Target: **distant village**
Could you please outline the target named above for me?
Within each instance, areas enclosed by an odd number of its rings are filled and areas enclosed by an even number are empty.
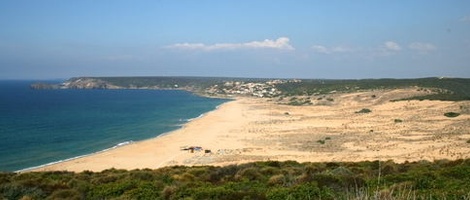
[[[285,83],[294,82],[301,82],[301,80],[295,79],[293,80],[272,80],[264,82],[254,82],[232,81],[227,81],[220,85],[214,85],[210,87],[205,90],[206,93],[212,95],[239,95],[261,97],[273,97],[281,94],[281,91],[276,88],[276,85]]]

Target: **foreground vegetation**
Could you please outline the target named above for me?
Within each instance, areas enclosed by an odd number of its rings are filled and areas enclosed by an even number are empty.
[[[86,171],[81,173],[61,172],[0,173],[0,199],[156,199],[310,199],[470,199],[470,159],[465,160],[428,162],[426,161],[398,164],[391,161],[383,162],[375,161],[371,162],[343,163],[298,163],[293,161],[281,162],[274,161],[260,162],[222,167],[207,166],[197,167],[185,167],[181,166],[169,167],[153,170],[148,169],[127,171],[123,170],[111,169],[100,172],[92,172]]]

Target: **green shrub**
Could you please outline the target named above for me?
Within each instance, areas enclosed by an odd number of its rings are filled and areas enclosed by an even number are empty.
[[[83,199],[83,198],[80,193],[80,192],[77,191],[72,189],[67,189],[65,190],[58,190],[54,192],[51,194],[50,199],[69,199],[74,200],[74,199],[78,200]]]
[[[169,199],[173,197],[177,192],[178,188],[175,186],[166,186],[161,192],[161,196],[165,199]]]
[[[125,198],[123,199],[158,199],[160,196],[160,191],[155,188],[155,186],[150,183],[140,184],[137,188],[128,191],[124,194]]]
[[[294,97],[294,98],[291,99],[287,104],[287,105],[296,106],[308,105],[312,105],[312,103],[310,99],[299,99]]]
[[[460,113],[450,112],[448,112],[444,114],[444,116],[449,117],[456,117],[460,115]]]
[[[308,184],[304,184],[289,188],[274,188],[270,190],[266,193],[266,198],[269,199],[277,200],[296,199],[333,199],[334,195],[333,195],[327,190],[323,190],[319,188],[316,184],[312,183],[306,183]]]
[[[259,172],[259,168],[255,167],[249,167],[239,170],[235,176],[235,178],[239,180],[243,180],[243,179],[251,181],[256,180],[258,180],[262,178],[262,174]]]
[[[28,197],[31,199],[45,199],[43,198],[47,196],[40,188],[36,187],[31,187],[23,186],[15,184],[4,185],[4,182],[0,188],[0,198],[5,199],[19,199],[23,198]]]
[[[331,174],[316,174],[313,178],[314,181],[317,182],[319,187],[326,187],[330,188],[334,190],[339,190],[343,189],[342,181],[336,176]]]
[[[90,194],[90,198],[94,199],[98,198],[99,199],[104,199],[107,197],[118,197],[124,194],[126,191],[134,189],[136,185],[135,181],[129,180],[120,180],[122,181],[118,181],[111,183],[98,185],[92,190]]]
[[[284,175],[280,174],[272,176],[271,176],[268,181],[268,185],[277,185],[282,186],[284,184],[285,180],[285,179]]]
[[[232,190],[233,189],[228,189],[224,187],[201,187],[191,191],[191,196],[195,199],[238,199],[233,196],[236,195],[236,191]]]
[[[266,198],[272,200],[281,200],[292,199],[294,198],[290,197],[290,190],[287,188],[279,187],[281,188],[275,188],[268,191],[266,195]]]
[[[395,124],[396,123],[400,123],[404,121],[400,119],[399,119],[394,119]]]
[[[368,113],[373,112],[371,110],[367,108],[364,108],[359,111],[354,112],[356,113]]]

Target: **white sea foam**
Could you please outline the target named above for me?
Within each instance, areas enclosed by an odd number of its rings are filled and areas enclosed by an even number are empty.
[[[130,140],[131,141],[127,141],[120,143],[119,143],[113,147],[111,148],[113,149],[119,147],[120,147],[134,143],[134,141]]]
[[[88,154],[75,157],[62,160],[56,161],[41,165],[37,166],[35,166],[19,170],[13,172],[17,173],[21,172],[25,172],[49,166],[56,164],[73,160],[88,156],[94,154],[93,152],[92,154]]]
[[[205,115],[203,114],[199,115],[198,117],[187,119],[188,122],[190,122],[196,119],[197,119],[201,118]]]

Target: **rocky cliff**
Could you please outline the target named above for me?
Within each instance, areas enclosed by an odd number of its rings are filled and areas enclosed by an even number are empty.
[[[72,78],[65,82],[60,85],[60,88],[69,89],[123,89],[123,87],[117,86],[103,80],[94,78],[86,78],[80,77],[82,78]]]

